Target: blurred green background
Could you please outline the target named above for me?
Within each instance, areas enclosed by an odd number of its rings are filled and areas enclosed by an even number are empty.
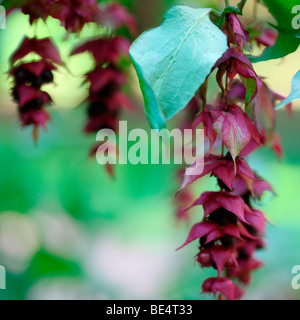
[[[0,213],[0,264],[7,269],[7,290],[0,290],[0,299],[206,299],[210,298],[200,294],[202,281],[215,271],[200,269],[197,265],[193,266],[193,258],[197,251],[196,242],[178,253],[174,251],[183,242],[192,223],[201,219],[202,213],[200,209],[194,209],[191,224],[178,224],[175,220],[174,194],[178,187],[176,176],[177,167],[159,165],[117,166],[115,180],[110,179],[103,168],[87,156],[90,148],[96,142],[94,137],[85,135],[82,131],[85,121],[85,106],[76,107],[86,96],[87,88],[81,86],[83,79],[81,75],[92,67],[89,55],[68,58],[69,53],[76,44],[100,31],[93,26],[85,28],[80,38],[72,37],[65,42],[65,33],[57,21],[49,19],[46,25],[40,22],[36,28],[29,28],[28,17],[16,12],[9,17],[6,30],[0,30]],[[266,265],[255,273],[254,279],[246,294],[245,299],[300,299],[300,291],[291,289],[292,267],[300,264],[300,204],[299,200],[300,180],[300,149],[299,144],[300,102],[294,104],[294,114],[292,118],[287,116],[284,111],[278,112],[278,128],[286,152],[280,164],[269,149],[261,150],[251,157],[250,163],[266,179],[274,185],[277,195],[265,197],[263,209],[270,222],[266,235],[267,249],[257,255]],[[42,134],[36,146],[33,142],[30,129],[21,130],[17,117],[16,107],[9,96],[11,81],[7,76],[9,57],[16,48],[25,34],[33,36],[35,32],[41,37],[51,35],[61,52],[67,68],[60,68],[55,78],[56,85],[47,88],[56,105],[50,111],[52,120],[46,132]],[[173,4],[180,3],[195,6],[211,6],[222,8],[224,1],[200,1],[128,0],[124,2],[137,17],[140,32],[150,27],[158,25],[166,9]],[[255,66],[258,74],[265,77],[272,88],[285,96],[289,93],[291,78],[300,68],[299,51],[282,60],[260,63]],[[130,127],[149,128],[144,115],[142,99],[135,74],[132,69],[126,90],[138,110],[133,114],[123,114],[122,119],[128,119]],[[195,195],[204,190],[216,190],[214,179],[204,179],[194,187]],[[259,16],[272,21],[264,7],[259,7]],[[252,1],[248,1],[246,8],[246,18],[252,16]]]

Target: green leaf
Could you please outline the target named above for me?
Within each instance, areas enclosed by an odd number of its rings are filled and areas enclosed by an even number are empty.
[[[6,9],[8,9],[20,7],[26,4],[27,0],[8,0],[4,1],[0,1],[0,4]]]
[[[245,86],[246,90],[245,105],[248,106],[252,101],[254,96],[258,91],[259,89],[257,84],[256,79],[250,78],[245,78],[241,77],[242,80]]]
[[[274,24],[270,24],[270,25],[281,33],[287,34],[288,35],[293,36],[297,38],[300,38],[300,31],[298,30],[291,30],[282,28],[278,26],[272,25]]]
[[[265,5],[267,6],[270,12],[276,20],[278,24],[279,27],[289,30],[293,31],[294,30],[292,26],[292,21],[296,14],[292,13],[292,9],[296,6],[300,4],[298,0],[264,0]]]
[[[258,62],[281,58],[286,56],[291,53],[295,52],[299,46],[300,42],[298,35],[300,31],[295,31],[292,26],[292,22],[295,16],[292,10],[295,6],[299,5],[299,0],[264,0],[265,5],[267,6],[270,12],[276,20],[278,24],[278,26],[271,25],[279,31],[277,40],[275,45],[265,50],[261,57],[252,57],[249,59],[253,62]]]
[[[133,44],[130,49],[130,56],[139,78],[141,89],[144,97],[146,114],[151,127],[155,129],[160,129],[165,127],[165,121],[170,119],[187,105],[197,90],[203,83],[217,61],[227,49],[227,40],[222,31],[211,22],[209,15],[212,9],[195,9],[184,6],[173,6],[166,14],[163,22],[161,26],[146,32],[139,37]]]
[[[82,274],[80,267],[77,263],[70,260],[64,259],[57,256],[53,255],[42,249],[32,258],[30,267],[27,271],[27,275],[31,277],[41,277],[53,275],[57,275],[78,276]]]
[[[292,81],[292,87],[290,95],[276,107],[276,110],[280,109],[284,107],[289,104],[295,100],[300,99],[300,70],[299,70],[294,77]]]
[[[6,9],[8,9],[10,6],[10,1],[5,1],[7,2],[1,3],[4,1],[0,1],[0,5],[1,5]]]
[[[255,63],[258,62],[266,61],[274,59],[278,59],[286,56],[296,51],[300,43],[300,39],[298,39],[292,36],[279,32],[277,40],[274,46],[270,47],[265,50],[261,56],[256,57],[252,56],[248,57],[250,61]]]

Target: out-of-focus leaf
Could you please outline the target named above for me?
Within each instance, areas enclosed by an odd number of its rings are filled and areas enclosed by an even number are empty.
[[[290,95],[276,107],[277,110],[282,108],[289,104],[295,100],[298,99],[300,99],[300,70],[299,70],[294,77],[292,81],[292,89]]]
[[[297,38],[300,38],[300,31],[298,30],[292,30],[281,28],[280,26],[276,26],[272,24],[271,25],[271,26],[280,32],[286,34],[293,36]]]
[[[81,274],[81,270],[78,264],[72,261],[67,260],[53,255],[45,251],[41,250],[41,251],[37,253],[35,257],[32,259],[31,264],[27,272],[33,276],[39,278],[37,277],[42,277],[52,275],[59,275],[78,276]]]
[[[15,8],[23,6],[23,5],[27,3],[25,2],[28,0],[3,0],[5,1],[0,1],[0,4],[6,9]]]
[[[300,39],[299,39],[287,34],[279,32],[277,40],[274,46],[267,48],[261,56],[255,57],[249,57],[250,61],[255,63],[258,62],[267,61],[273,59],[278,59],[287,56],[287,55],[296,51],[300,43]]]
[[[133,44],[130,50],[130,55],[138,75],[145,102],[146,114],[151,127],[157,129],[165,127],[165,121],[171,118],[188,104],[197,90],[202,84],[211,71],[212,67],[227,49],[227,44],[226,37],[219,28],[212,23],[209,17],[211,9],[195,9],[184,6],[173,6],[166,14],[163,22],[161,26],[146,32],[139,37]]]
[[[260,57],[252,57],[250,60],[253,62],[258,62],[281,58],[297,50],[300,43],[299,37],[297,36],[300,32],[295,32],[292,25],[292,22],[295,17],[295,15],[292,10],[295,6],[299,5],[299,0],[264,0],[264,2],[268,8],[270,12],[276,20],[279,26],[272,26],[279,31],[278,38],[274,46],[267,49],[265,51]]]
[[[279,27],[289,30],[294,31],[293,27],[292,26],[292,21],[295,16],[295,15],[292,11],[292,10],[295,6],[299,5],[299,0],[264,0],[265,5],[267,6],[270,12],[276,20],[278,24]]]

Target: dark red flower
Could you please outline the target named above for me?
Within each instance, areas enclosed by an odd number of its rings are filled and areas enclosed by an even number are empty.
[[[100,11],[97,0],[69,0],[69,10],[68,14],[65,19],[61,19],[62,25],[70,32],[75,33],[79,33],[82,29],[86,23],[93,22],[98,22],[101,11]],[[53,13],[51,14],[55,17]]]
[[[217,133],[224,143],[231,155],[234,160],[252,139],[259,143],[260,143],[261,138],[255,126],[252,121],[246,113],[242,111],[240,107],[236,105],[228,105],[224,111],[220,110],[215,110],[212,112],[213,124],[213,128]]]
[[[203,205],[204,211],[204,219],[206,217],[220,208],[223,208],[237,216],[240,220],[247,223],[244,216],[245,204],[243,200],[239,197],[226,192],[205,192],[195,201],[192,207],[200,205]]]
[[[235,286],[233,282],[229,279],[223,278],[209,278],[202,284],[203,293],[213,293],[215,297],[216,296],[218,292],[219,293],[223,295],[229,300],[233,300],[235,297]]]
[[[261,263],[254,258],[255,251],[264,247],[263,238],[267,220],[262,212],[253,208],[254,200],[260,199],[263,193],[267,190],[273,192],[272,187],[251,170],[244,158],[264,144],[269,143],[277,152],[281,152],[279,141],[275,131],[275,101],[284,99],[269,89],[256,74],[251,63],[242,52],[249,39],[249,35],[235,14],[229,13],[226,17],[225,31],[228,36],[228,49],[216,64],[214,69],[218,67],[217,80],[222,92],[215,98],[214,105],[206,104],[207,80],[200,88],[199,95],[203,104],[203,108],[193,125],[194,130],[201,124],[210,143],[210,148],[204,159],[204,168],[202,174],[198,173],[198,161],[186,170],[180,193],[186,191],[186,187],[197,179],[209,174],[216,177],[220,192],[204,192],[186,211],[198,205],[203,205],[204,215],[202,221],[192,227],[186,241],[179,249],[195,240],[199,240],[199,251],[195,258],[201,267],[212,267],[218,271],[218,277],[207,279],[203,284],[203,292],[216,294],[220,292],[219,299],[241,299],[243,292],[238,284],[248,284],[253,271],[260,267]],[[219,146],[216,142],[217,136],[222,143],[220,150],[220,155],[216,155]],[[227,147],[228,153],[224,155]]]
[[[258,46],[260,46],[262,45],[268,48],[268,47],[272,47],[276,42],[278,36],[278,32],[274,29],[273,28],[269,28],[263,29],[261,28],[260,32],[262,33],[259,36],[255,38],[256,43],[257,41]]]
[[[71,55],[79,54],[85,52],[91,52],[96,62],[100,64],[107,62],[115,63],[123,55],[128,56],[129,46],[130,48],[130,42],[125,38],[120,36],[116,36],[112,38],[104,38],[94,39],[84,43],[76,48],[72,51]]]
[[[58,51],[52,42],[49,38],[43,39],[32,38],[32,39],[25,37],[19,47],[13,55],[11,59],[12,69],[8,72],[14,78],[14,85],[12,91],[13,98],[18,105],[18,109],[21,121],[23,126],[33,125],[34,130],[33,131],[35,141],[38,137],[38,128],[41,127],[46,130],[46,124],[50,118],[44,107],[48,106],[52,101],[52,100],[48,93],[47,93],[40,88],[46,84],[53,83],[54,79],[53,71],[56,71],[56,65],[63,64]],[[37,61],[27,62],[23,62],[22,59],[32,53],[37,54],[41,59]]]
[[[236,278],[241,282],[246,285],[250,284],[251,278],[251,273],[256,270],[262,266],[262,263],[255,259],[250,259],[246,260],[238,260],[238,267],[234,269],[228,269],[226,272],[226,276],[232,278]]]
[[[11,69],[10,75],[13,76],[17,85],[26,84],[26,86],[31,85],[36,88],[40,88],[44,84],[53,82],[54,77],[52,71],[55,71],[56,69],[54,65],[46,61],[35,61],[37,62],[22,63]]]
[[[181,191],[176,198],[176,204],[175,202],[176,208],[176,218],[179,220],[189,220],[189,217],[187,209],[186,211],[187,206],[191,204],[193,201],[193,196],[191,192],[187,189]]]
[[[46,20],[48,16],[52,16],[59,19],[59,20],[64,21],[68,14],[70,6],[70,0],[26,0],[22,1],[16,0],[12,0],[10,6],[11,11],[12,9],[20,8],[24,14],[28,14],[30,19],[31,24],[38,19]]]
[[[13,0],[10,9],[21,8],[22,12],[29,15],[31,24],[38,19],[46,20],[50,16],[56,19],[60,20],[61,24],[65,27],[67,31],[74,33],[80,32],[85,24],[91,22],[97,22],[99,19],[100,11],[97,0],[31,0],[21,1]]]
[[[250,103],[254,98],[259,91],[262,85],[261,81],[255,72],[251,63],[247,57],[243,53],[240,47],[230,47],[217,62],[214,68],[219,68],[217,75],[217,80],[221,89],[222,89],[223,93],[225,89],[222,80],[226,71],[231,82],[238,74],[246,87],[246,105],[250,104]]]
[[[122,88],[126,82],[127,78],[124,68],[119,65],[122,58],[130,59],[128,54],[130,42],[122,36],[114,36],[109,38],[99,38],[90,40],[84,43],[73,50],[71,55],[80,54],[84,52],[91,52],[95,61],[95,68],[86,75],[86,81],[90,84],[89,95],[87,99],[88,105],[88,121],[85,127],[85,131],[89,133],[97,132],[102,129],[109,129],[117,131],[119,116],[122,108],[129,110],[133,110],[133,106],[127,96],[122,92]],[[112,172],[112,168],[108,166],[109,172]]]
[[[131,33],[134,34],[136,33],[136,25],[135,20],[125,7],[116,2],[111,2],[101,7],[101,11],[99,17],[99,22],[104,25],[109,27],[113,30],[115,30],[123,26],[127,26]]]
[[[272,186],[267,182],[256,176],[256,180],[248,180],[244,178],[237,176],[233,182],[232,186],[233,190],[233,194],[240,196],[248,195],[252,195],[254,199],[260,199],[265,191],[267,191],[274,192]]]
[[[249,208],[251,207],[246,206],[245,215],[245,217],[247,221],[251,227],[253,231],[253,229],[256,231],[255,234],[261,236],[263,236],[265,232],[266,225],[266,221],[267,221],[264,215],[261,211],[253,209]]]
[[[236,261],[237,254],[236,250],[232,248],[226,248],[221,245],[217,245],[210,248],[202,250],[198,255],[197,257],[197,261],[199,262],[201,266],[206,267],[210,267],[212,266],[216,268],[218,272],[219,276],[221,276],[223,268],[227,265],[231,268],[237,268],[238,266],[237,259]]]
[[[185,243],[180,247],[177,250],[181,249],[190,243],[198,239],[202,239],[203,240],[202,244],[205,245],[209,244],[211,242],[221,238],[225,238],[227,236],[242,240],[244,236],[245,237],[250,239],[254,238],[246,229],[242,223],[238,222],[233,223],[228,221],[223,225],[221,225],[208,219],[204,221],[193,226]],[[220,215],[222,215],[222,211],[216,211],[220,219],[225,219]],[[223,212],[226,220],[226,214],[225,210]]]
[[[195,173],[197,168],[194,163],[188,170],[188,175],[185,175],[184,180],[182,185],[182,189],[198,179],[203,177],[208,174],[216,177],[224,183],[228,189],[232,190],[232,185],[234,180],[238,175],[242,178],[248,179],[257,180],[257,178],[247,163],[243,158],[237,158],[235,163],[230,155],[225,157],[213,155],[209,155],[205,157],[204,166],[204,171],[200,174],[193,175],[193,170],[195,167]]]
[[[57,49],[54,45],[50,38],[39,39],[35,38],[31,38],[25,37],[22,42],[18,49],[16,51],[11,58],[11,63],[13,64],[19,60],[24,58],[25,57],[30,53],[35,53],[40,56],[43,60],[52,62],[58,64],[62,64],[62,61],[60,57],[59,53]]]
[[[237,102],[241,102],[245,101],[246,95],[246,89],[242,82],[236,79],[232,82],[231,87],[227,95],[228,102],[231,104],[236,104]]]
[[[52,101],[50,97],[47,93],[42,91],[38,88],[32,86],[28,86],[24,84],[22,84],[15,87],[14,92],[16,101],[19,103],[20,108],[22,108],[29,103],[33,106],[29,108],[33,109],[36,105],[39,107],[42,105],[48,104]]]
[[[202,112],[198,116],[193,124],[193,130],[195,130],[202,122],[205,135],[209,140],[210,144],[210,152],[217,138],[217,134],[215,130],[213,128],[213,120],[212,116],[211,111],[214,110],[214,106],[207,105],[206,106]]]
[[[226,30],[228,30],[228,41],[229,43],[239,45],[242,50],[249,40],[249,33],[237,17],[237,15],[233,13],[228,13],[226,16]]]
[[[41,108],[39,109],[26,111],[22,109],[20,111],[20,117],[23,125],[26,126],[30,125],[34,125],[34,127],[41,127],[44,129],[46,129],[46,124],[49,120],[50,118],[47,112]]]
[[[90,91],[91,94],[94,94],[100,91],[104,94],[106,93],[111,95],[112,91],[116,91],[125,84],[126,80],[126,75],[115,68],[109,67],[106,68],[99,68],[92,71],[86,75],[87,79],[91,84]]]

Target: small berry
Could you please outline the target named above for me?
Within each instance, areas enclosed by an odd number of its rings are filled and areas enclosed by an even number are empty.
[[[18,69],[15,73],[14,75],[16,84],[22,84],[30,80],[30,73],[23,69]]]
[[[47,84],[53,82],[54,78],[52,71],[48,69],[46,69],[42,72],[41,76],[41,80],[42,78],[43,83]]]

